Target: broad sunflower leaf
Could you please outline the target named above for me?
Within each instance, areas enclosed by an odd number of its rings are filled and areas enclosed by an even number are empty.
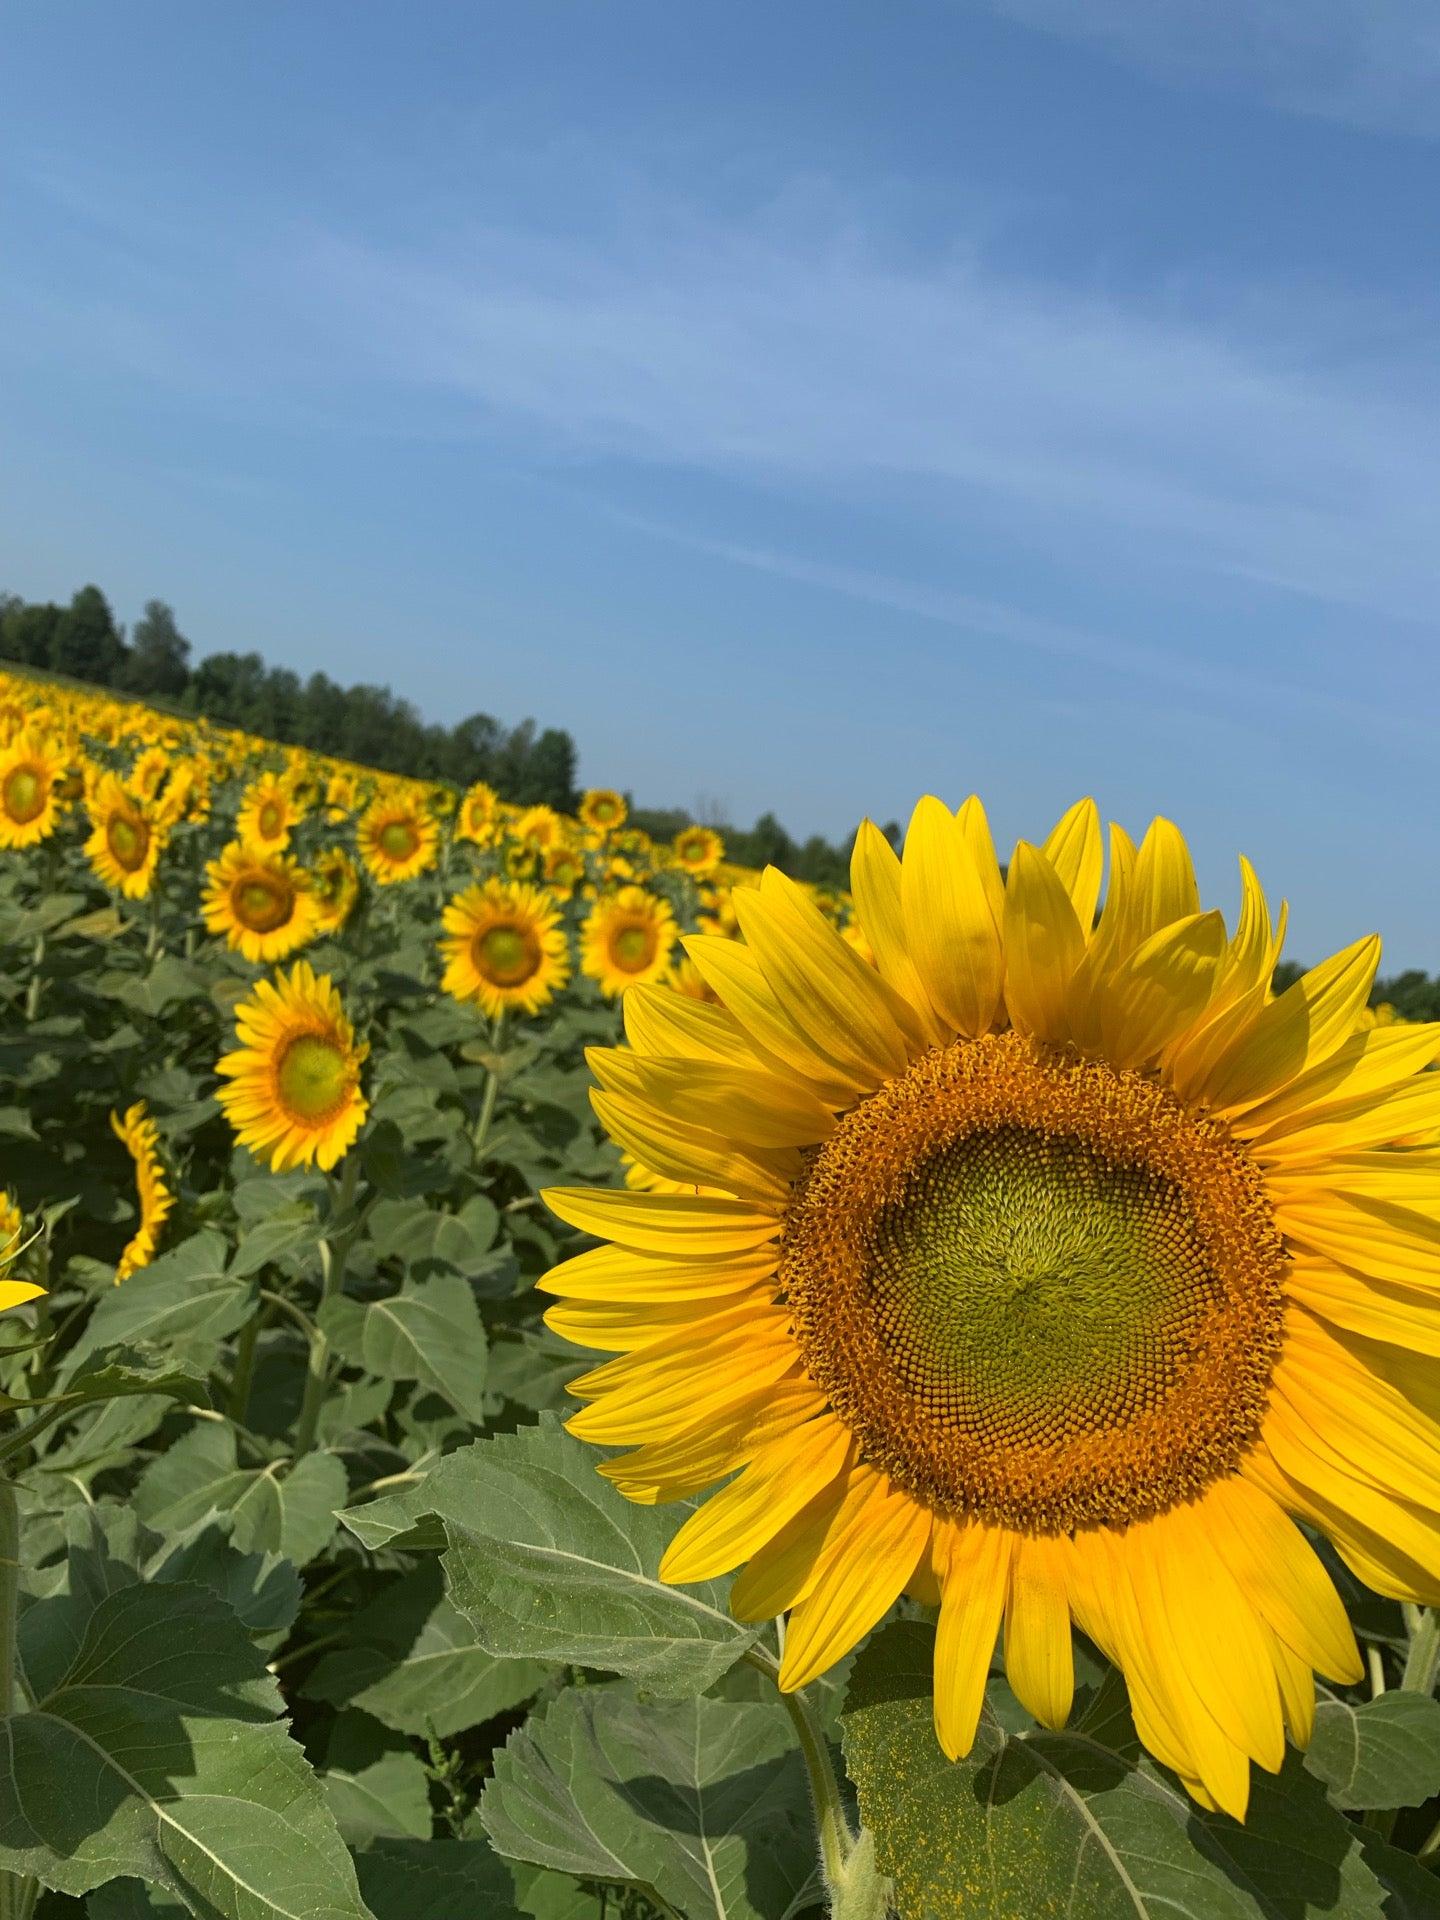
[[[225,1425],[207,1421],[194,1427],[147,1468],[134,1493],[135,1510],[148,1525],[163,1532],[187,1528],[216,1511],[230,1516],[234,1544],[245,1552],[277,1553],[303,1567],[327,1546],[348,1491],[344,1466],[335,1455],[314,1451],[291,1463],[272,1461],[260,1467],[239,1467],[234,1431]]]
[[[534,1696],[552,1669],[538,1661],[498,1658],[477,1643],[473,1629],[446,1598],[439,1566],[432,1560],[385,1584],[374,1600],[346,1622],[346,1645],[323,1656],[300,1689],[306,1696],[336,1705],[359,1707],[387,1727],[402,1733],[443,1737],[483,1723]]]
[[[1440,1700],[1414,1691],[1393,1691],[1355,1705],[1323,1691],[1317,1705],[1315,1731],[1305,1757],[1306,1766],[1326,1783],[1336,1804],[1348,1810],[1393,1809],[1418,1805],[1440,1792]]]
[[[359,1856],[356,1865],[361,1891],[374,1920],[459,1920],[463,1916],[486,1920],[526,1920],[530,1910],[517,1906],[513,1881],[505,1864],[482,1838],[460,1840],[410,1841],[385,1839]]]
[[[99,1401],[158,1394],[190,1404],[208,1405],[208,1391],[203,1374],[177,1364],[164,1348],[148,1344],[117,1346],[93,1352],[70,1373],[56,1394],[78,1406]]]
[[[249,1226],[242,1234],[230,1268],[233,1277],[242,1278],[258,1273],[265,1265],[279,1262],[289,1254],[306,1251],[318,1262],[316,1251],[319,1233],[319,1220],[314,1206],[304,1200],[294,1200],[272,1215]]]
[[[444,1561],[450,1597],[485,1648],[495,1654],[574,1662],[640,1679],[657,1692],[679,1695],[706,1687],[738,1660],[761,1631],[729,1617],[725,1580],[671,1588],[658,1579],[660,1556],[689,1509],[684,1502],[662,1509],[631,1505],[596,1473],[594,1454],[548,1417],[537,1427],[487,1439],[445,1457],[418,1487],[344,1514],[345,1523],[370,1547],[431,1544],[438,1520],[448,1543]],[[418,1525],[433,1515],[429,1531]]]
[[[158,1886],[204,1920],[366,1920],[354,1872],[314,1775],[280,1718],[279,1694],[239,1622],[217,1596],[196,1586],[124,1584],[93,1602],[74,1594],[34,1603],[21,1622],[21,1663],[34,1708],[9,1717],[0,1754],[0,1868],[36,1876],[46,1885],[75,1896],[125,1874]]]
[[[495,1771],[481,1802],[481,1821],[498,1853],[581,1877],[635,1886],[690,1920],[778,1920],[810,1881],[814,1858],[808,1790],[789,1718],[779,1703],[745,1705],[701,1697],[665,1703],[639,1700],[631,1686],[619,1685],[570,1690],[528,1721],[495,1757]]]
[[[320,1776],[328,1803],[342,1837],[352,1847],[365,1847],[382,1838],[409,1838],[429,1842],[432,1829],[428,1779],[423,1763],[411,1752],[392,1750],[383,1752],[366,1765],[353,1770],[337,1767],[324,1769]]]
[[[485,1407],[486,1341],[480,1314],[468,1282],[458,1274],[438,1273],[428,1279],[407,1281],[400,1294],[368,1303],[357,1316],[357,1301],[341,1298],[321,1312],[320,1325],[345,1357],[382,1379],[416,1382],[440,1395],[459,1412],[476,1424],[483,1423]]]
[[[208,1229],[188,1238],[100,1298],[68,1359],[62,1386],[94,1355],[117,1346],[149,1343],[166,1351],[176,1364],[209,1372],[224,1337],[238,1329],[250,1316],[258,1300],[254,1281],[237,1278],[227,1271],[228,1246],[222,1235]]]
[[[1383,1920],[1386,1890],[1365,1862],[1357,1828],[1327,1802],[1321,1785],[1292,1753],[1278,1778],[1255,1770],[1247,1823],[1201,1811],[1167,1773],[1073,1733],[1008,1736],[987,1708],[969,1758],[951,1764],[934,1738],[932,1714],[933,1629],[905,1621],[879,1632],[858,1658],[842,1722],[846,1761],[882,1870],[894,1876],[900,1920],[1014,1920],[1014,1915],[1054,1913],[1108,1920],[1294,1920],[1314,1910],[1333,1920]]]

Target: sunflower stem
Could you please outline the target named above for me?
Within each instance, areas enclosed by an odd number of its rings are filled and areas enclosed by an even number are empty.
[[[1413,1630],[1400,1684],[1403,1690],[1428,1694],[1433,1693],[1437,1675],[1440,1670],[1440,1611],[1427,1607],[1422,1610],[1420,1620]]]
[[[477,1167],[483,1164],[485,1149],[493,1119],[499,1087],[498,1052],[504,1026],[504,1009],[495,1016],[490,1026],[489,1037],[490,1061],[479,1114],[474,1131],[474,1155]]]
[[[330,1211],[326,1234],[318,1242],[322,1281],[320,1302],[311,1340],[306,1382],[293,1445],[293,1458],[298,1459],[313,1448],[329,1382],[330,1348],[321,1322],[326,1304],[341,1293],[348,1256],[364,1223],[365,1210],[355,1210],[353,1203],[359,1175],[359,1156],[353,1153],[347,1157],[342,1179],[330,1185]],[[348,1226],[337,1234],[336,1227],[353,1211],[354,1215]]]
[[[38,1014],[42,987],[42,971],[46,948],[45,934],[41,933],[36,934],[32,954],[32,970],[25,1002],[25,1018],[27,1023],[33,1023]]]
[[[6,1720],[15,1710],[17,1689],[17,1629],[19,1577],[21,1568],[19,1507],[14,1487],[7,1477],[0,1476],[0,1712]],[[38,1898],[39,1884],[35,1878],[7,1871],[0,1873],[0,1920],[29,1920]]]

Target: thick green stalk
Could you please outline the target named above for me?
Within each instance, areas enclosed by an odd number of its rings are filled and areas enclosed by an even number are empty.
[[[318,1244],[322,1279],[321,1298],[311,1342],[305,1387],[293,1445],[293,1457],[298,1459],[313,1448],[329,1381],[330,1350],[320,1322],[326,1303],[341,1293],[348,1256],[363,1223],[363,1213],[358,1213],[337,1236],[336,1229],[352,1209],[359,1175],[359,1156],[353,1152],[347,1157],[344,1174],[337,1188],[332,1186],[332,1202],[327,1231]]]
[[[1432,1694],[1440,1668],[1440,1610],[1428,1607],[1421,1610],[1420,1618],[1412,1633],[1400,1684],[1401,1690]]]
[[[485,1148],[492,1123],[499,1087],[499,1071],[494,1057],[497,1053],[503,1032],[504,1014],[502,1009],[492,1022],[489,1035],[489,1047],[492,1058],[487,1070],[487,1077],[482,1097],[482,1102],[474,1133],[474,1154],[477,1167],[483,1164]]]

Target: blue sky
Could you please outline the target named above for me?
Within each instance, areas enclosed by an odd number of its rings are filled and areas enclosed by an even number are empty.
[[[1135,830],[1163,810],[1190,832],[1210,897],[1231,907],[1237,849],[1292,903],[1292,950],[1310,958],[1376,927],[1391,965],[1440,966],[1435,830],[1440,601],[1440,17],[1430,0],[888,0],[887,5],[541,0],[502,4],[67,4],[7,11],[0,144],[0,584],[38,598],[96,579],[129,620],[151,594],[169,599],[199,651],[252,647],[299,670],[390,681],[437,718],[482,709],[571,727],[587,781],[748,821],[769,806],[800,834],[904,814],[919,791],[984,794],[1000,839],[1037,834],[1081,790]]]

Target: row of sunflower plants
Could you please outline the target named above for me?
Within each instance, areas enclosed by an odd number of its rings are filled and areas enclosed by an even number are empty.
[[[0,1917],[167,1914],[442,1920],[869,1920],[1046,1914],[1414,1920],[1439,1913],[1440,1415],[1435,1391],[1440,1031],[1377,1021],[1368,1004],[1379,944],[1364,940],[1275,994],[1281,931],[1248,864],[1234,930],[1201,906],[1186,844],[1167,822],[1108,842],[1089,802],[1000,866],[980,803],[918,805],[902,851],[862,826],[846,898],[735,870],[707,827],[662,848],[628,826],[620,794],[591,791],[574,818],[380,775],[78,690],[0,680],[0,1119],[6,1188],[0,1207],[0,1684]]]

